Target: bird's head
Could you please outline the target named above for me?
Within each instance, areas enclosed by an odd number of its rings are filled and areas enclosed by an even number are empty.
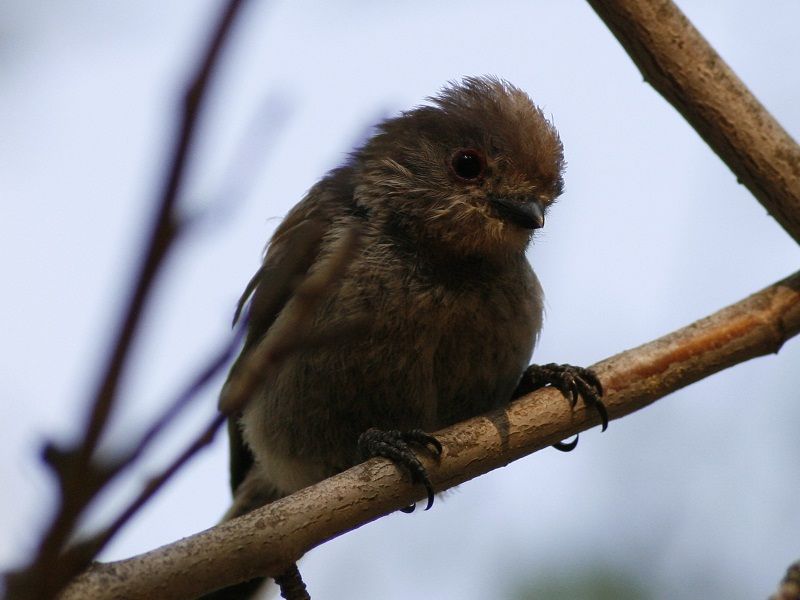
[[[438,95],[429,99],[431,104],[415,108],[381,124],[379,133],[353,156],[358,172],[355,201],[377,215],[382,215],[386,224],[446,253],[489,256],[523,252],[534,230],[543,226],[546,210],[562,191],[563,149],[557,131],[523,91],[501,80],[490,77],[472,77],[447,87]]]

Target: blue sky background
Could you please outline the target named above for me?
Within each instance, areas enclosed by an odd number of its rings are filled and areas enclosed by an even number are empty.
[[[337,165],[372,122],[422,101],[447,81],[474,74],[496,73],[526,90],[556,122],[567,150],[566,191],[528,254],[547,293],[547,320],[534,360],[588,364],[681,327],[793,272],[800,263],[798,247],[669,105],[647,85],[617,42],[585,2],[352,2],[251,2],[221,71],[181,205],[186,214],[208,214],[172,255],[160,279],[105,448],[122,448],[226,336],[235,300],[256,268],[264,243],[282,216],[325,171]],[[767,597],[800,550],[798,399],[800,344],[792,339],[781,352],[712,376],[600,431],[583,434],[579,450],[567,455],[548,449],[448,492],[431,512],[390,516],[313,551],[301,564],[310,589],[318,598],[513,598],[518,582],[573,578],[598,570],[640,581],[651,598]],[[180,88],[220,3],[207,0],[156,2],[6,0],[0,9],[0,256],[5,293],[0,296],[0,479],[0,566],[13,565],[28,553],[54,500],[54,484],[36,457],[43,439],[70,440],[82,421],[97,364],[108,349],[167,158]],[[792,136],[800,138],[799,3],[787,0],[766,3],[691,1],[680,6]],[[208,527],[220,517],[228,502],[225,443],[221,435],[114,542],[103,558],[114,559],[144,551]],[[218,382],[126,483],[103,498],[91,523],[100,523],[209,418],[215,407]]]

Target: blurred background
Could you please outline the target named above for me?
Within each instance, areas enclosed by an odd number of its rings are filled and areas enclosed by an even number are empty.
[[[528,254],[547,293],[547,320],[534,360],[589,364],[685,325],[792,273],[800,263],[800,250],[675,111],[650,87],[586,2],[343,2],[253,2],[241,19],[214,88],[180,210],[201,217],[170,257],[150,306],[105,449],[121,448],[226,338],[236,299],[259,263],[261,249],[282,216],[326,170],[338,165],[375,121],[422,102],[445,83],[465,75],[496,74],[527,90],[561,131],[568,162],[565,192]],[[715,375],[610,425],[608,432],[588,431],[571,455],[547,449],[449,492],[431,511],[389,516],[312,551],[300,565],[314,598],[548,599],[764,598],[772,592],[789,564],[800,557],[798,396],[800,343],[792,339],[777,356],[761,358]],[[216,1],[5,0],[0,6],[0,258],[4,289],[0,299],[0,480],[0,567],[7,568],[27,557],[54,502],[54,483],[37,457],[44,439],[69,440],[79,429],[100,360],[106,354],[142,245],[173,134],[180,91],[221,5]],[[795,139],[800,138],[798,2],[686,1],[679,3],[691,20]],[[101,558],[126,558],[215,524],[228,504],[226,440],[222,434],[124,530]],[[103,523],[148,476],[178,451],[213,414],[220,382],[214,384],[128,481],[103,497],[87,527]]]

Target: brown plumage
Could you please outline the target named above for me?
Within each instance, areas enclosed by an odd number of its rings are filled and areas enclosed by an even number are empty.
[[[232,516],[316,482],[361,461],[358,437],[369,428],[433,431],[509,402],[528,364],[542,321],[542,291],[525,255],[534,229],[543,225],[544,213],[562,191],[563,152],[558,133],[525,93],[502,80],[476,76],[448,86],[428,103],[381,123],[379,131],[342,166],[326,175],[290,212],[269,243],[263,265],[243,299],[252,291],[248,336],[243,354],[290,321],[296,302],[290,290],[271,288],[270,275],[292,258],[294,233],[306,222],[320,225],[323,237],[293,268],[314,273],[347,231],[358,230],[359,247],[340,278],[324,295],[312,316],[312,330],[319,333],[345,326],[354,318],[363,324],[357,335],[346,337],[341,344],[311,346],[287,357],[251,399],[232,426],[232,481],[236,498]]]

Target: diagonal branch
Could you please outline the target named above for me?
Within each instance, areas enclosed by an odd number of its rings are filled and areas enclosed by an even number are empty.
[[[612,2],[601,0],[588,0],[591,6],[613,33],[650,84],[675,107],[767,210],[796,241],[800,244],[800,147],[756,98],[678,8],[670,0],[623,0]]]
[[[307,551],[331,539],[420,499],[424,491],[409,484],[402,471],[385,459],[374,459],[248,514],[156,550],[126,560],[95,565],[72,583],[61,600],[121,598],[133,600],[159,597],[188,598],[253,577],[277,574]],[[778,351],[786,340],[800,332],[800,271],[791,276],[743,300],[689,326],[634,349],[620,353],[594,366],[608,392],[604,399],[612,418],[620,418],[678,389],[740,362]],[[445,448],[440,464],[423,458],[438,492],[450,488],[597,424],[597,413],[580,405],[573,411],[557,391],[547,388],[516,401],[507,408],[459,423],[436,434]]]

